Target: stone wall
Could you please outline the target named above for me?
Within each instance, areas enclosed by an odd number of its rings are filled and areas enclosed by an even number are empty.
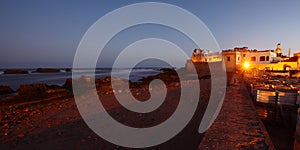
[[[295,150],[300,149],[300,107],[298,110],[297,122],[295,135],[294,148]]]
[[[199,146],[199,149],[221,149],[219,150],[228,149],[275,149],[268,134],[263,124],[259,119],[252,101],[245,87],[239,78],[237,74],[234,74],[228,86],[224,102],[223,103],[222,108],[217,118],[210,128],[207,131],[202,141]]]

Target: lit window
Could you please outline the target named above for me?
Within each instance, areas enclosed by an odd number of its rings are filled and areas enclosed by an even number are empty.
[[[251,61],[256,61],[256,57],[251,57]]]
[[[265,61],[265,56],[260,56],[260,61]]]
[[[246,57],[246,54],[243,54],[243,57]]]

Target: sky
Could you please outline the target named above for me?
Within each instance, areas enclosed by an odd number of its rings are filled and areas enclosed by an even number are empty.
[[[48,67],[72,67],[74,56],[77,48],[86,31],[100,18],[106,14],[120,7],[135,3],[147,1],[123,0],[103,0],[95,1],[73,0],[53,0],[49,1],[33,0],[0,0],[0,68],[17,68]],[[221,50],[233,48],[239,46],[247,46],[251,49],[275,49],[279,41],[285,55],[290,47],[293,53],[300,52],[300,1],[266,1],[256,0],[250,1],[232,0],[188,1],[163,0],[155,2],[167,3],[181,7],[192,13],[202,20],[212,33],[219,45]],[[107,45],[99,58],[101,61],[99,67],[111,65],[117,56],[125,47],[139,39],[158,37],[181,45],[187,55],[191,55],[194,48],[197,48],[190,40],[180,33],[172,29],[162,26],[146,24],[129,28],[114,37]]]

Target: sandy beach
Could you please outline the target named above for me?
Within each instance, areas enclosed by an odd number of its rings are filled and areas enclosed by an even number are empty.
[[[67,88],[60,88],[52,89],[51,93],[49,88],[45,90],[49,93],[43,98],[31,100],[23,97],[17,96],[13,98],[4,100],[7,102],[10,100],[9,104],[3,103],[0,110],[1,121],[0,132],[1,132],[0,145],[1,149],[100,149],[127,149],[124,147],[120,147],[105,140],[94,133],[85,123],[80,115],[69,87],[65,86]],[[172,115],[178,104],[180,96],[180,84],[193,84],[199,80],[188,80],[179,83],[176,73],[166,71],[165,73],[147,78],[142,83],[130,83],[131,92],[138,100],[143,101],[147,100],[150,96],[148,83],[155,78],[161,79],[165,82],[167,89],[167,94],[166,99],[158,109],[150,113],[145,114],[141,114],[129,111],[120,105],[113,94],[113,91],[110,85],[110,78],[102,78],[96,80],[97,93],[108,113],[116,120],[126,125],[140,128],[151,127],[163,122]],[[206,77],[200,80],[200,102],[194,116],[187,126],[176,136],[167,142],[147,149],[197,149],[203,135],[198,133],[197,131],[210,95],[210,79]],[[151,91],[159,95],[162,91],[158,88]],[[119,80],[120,84],[124,84],[125,80]],[[127,95],[130,91],[121,91]]]

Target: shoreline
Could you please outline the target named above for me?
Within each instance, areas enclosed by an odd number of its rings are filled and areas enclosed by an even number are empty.
[[[37,69],[33,69],[31,70],[24,70],[29,72],[26,74],[0,74],[0,85],[6,86],[10,86],[10,88],[16,91],[20,88],[20,85],[25,84],[39,84],[44,83],[50,85],[54,85],[63,86],[68,78],[72,78],[72,74],[71,69],[67,71],[66,72],[64,68],[63,71],[55,72],[38,72],[34,71]],[[158,74],[163,72],[164,68],[138,68],[131,71],[130,72],[130,79],[134,82],[138,82],[141,78]],[[126,79],[126,73],[130,71],[129,70],[124,68],[119,70],[118,70],[112,74],[111,75],[110,69],[107,68],[103,70],[102,68],[98,69],[98,67],[94,75],[96,79],[105,78],[105,77],[113,75],[113,77]],[[83,76],[92,77],[93,73],[91,70],[78,70],[77,72],[75,68],[76,75],[75,78],[79,78]],[[0,95],[2,95],[1,91],[1,87],[0,90]]]

